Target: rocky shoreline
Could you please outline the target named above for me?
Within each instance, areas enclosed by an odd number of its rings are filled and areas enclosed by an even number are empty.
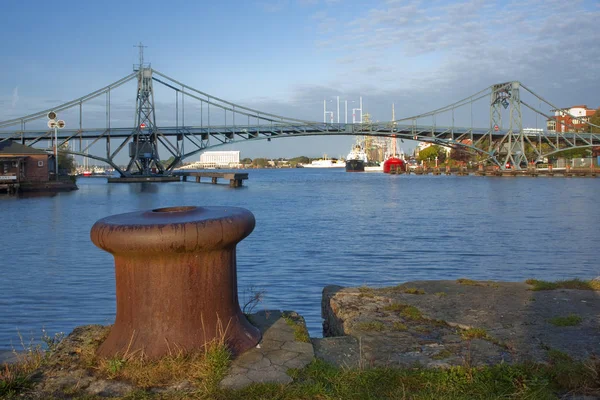
[[[530,284],[515,282],[483,282],[464,279],[455,281],[418,281],[380,289],[329,286],[324,289],[322,306],[325,336],[355,338],[356,347],[360,343],[360,363],[369,366],[391,366],[408,367],[416,364],[427,367],[448,367],[454,365],[493,365],[501,363],[546,362],[550,351],[561,352],[575,360],[585,360],[600,353],[600,293],[593,290],[563,289],[533,291]]]
[[[528,362],[547,363],[551,354],[561,354],[574,360],[587,360],[600,354],[600,293],[596,287],[591,288],[577,284],[572,288],[555,288],[551,290],[535,290],[531,284],[515,282],[488,282],[464,279],[455,281],[418,281],[385,288],[347,288],[328,286],[323,290],[322,310],[324,321],[324,338],[309,338],[303,318],[294,312],[263,311],[249,316],[250,321],[261,330],[263,338],[259,345],[232,361],[219,386],[225,389],[242,389],[254,383],[288,384],[294,381],[288,369],[300,369],[317,359],[339,367],[362,370],[374,367],[409,368],[418,367],[444,369],[455,366],[474,367]],[[95,325],[76,328],[59,346],[34,376],[35,386],[26,394],[26,398],[68,397],[73,396],[121,397],[141,389],[128,382],[113,380],[95,373],[84,361],[82,349],[92,343],[100,343],[108,328]],[[185,380],[144,390],[155,394],[192,393],[198,389],[192,382]]]

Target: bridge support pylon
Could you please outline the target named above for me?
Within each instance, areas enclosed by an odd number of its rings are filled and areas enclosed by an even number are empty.
[[[500,167],[506,170],[507,164],[514,169],[521,169],[521,164],[527,166],[527,158],[525,152],[525,138],[522,125],[522,117],[520,95],[520,83],[515,81],[494,85],[492,88],[492,92],[490,116],[490,152],[492,145],[492,131],[502,131],[502,109],[509,109],[509,125],[506,134],[501,141],[497,142],[494,146],[494,152],[498,161],[502,160]]]
[[[145,66],[142,58],[138,72],[138,83],[136,105],[135,126],[131,136],[132,140],[129,144],[129,154],[130,160],[126,169],[123,177],[140,176],[157,176],[167,175],[159,157],[158,150],[158,129],[156,124],[152,78],[152,70],[149,65]]]

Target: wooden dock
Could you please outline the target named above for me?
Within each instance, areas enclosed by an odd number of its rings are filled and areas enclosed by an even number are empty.
[[[216,172],[195,172],[178,171],[173,174],[184,179],[182,181],[187,181],[189,177],[194,177],[196,182],[200,183],[202,178],[210,178],[212,184],[217,184],[219,179],[229,179],[229,186],[234,188],[241,187],[244,180],[248,180],[248,173]]]

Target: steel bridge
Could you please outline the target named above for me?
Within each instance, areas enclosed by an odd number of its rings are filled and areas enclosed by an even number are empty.
[[[522,110],[528,110],[541,116],[543,122],[553,117],[541,110],[543,104],[555,110],[559,109],[519,82],[508,82],[493,85],[477,93],[452,104],[426,113],[392,121],[344,124],[324,123],[285,117],[242,106],[202,92],[151,68],[141,57],[139,65],[134,66],[133,73],[105,87],[66,103],[22,117],[0,122],[0,141],[13,140],[29,146],[40,146],[42,141],[48,141],[60,152],[99,160],[111,166],[123,177],[138,175],[170,175],[182,160],[214,147],[231,143],[288,137],[343,135],[365,135],[422,141],[465,150],[478,155],[481,162],[492,163],[503,169],[508,162],[518,170],[529,162],[564,150],[600,146],[600,134],[576,132],[573,126],[566,126],[567,133],[547,132],[541,129],[523,129]],[[132,126],[116,126],[111,117],[111,93],[122,85],[137,79],[137,90],[135,116]],[[154,82],[176,93],[176,124],[170,127],[157,123],[154,100]],[[465,109],[471,109],[471,122],[473,118],[473,105],[481,101],[489,111],[489,126],[481,128],[465,127],[454,126],[455,115]],[[84,105],[103,98],[106,121],[104,127],[89,127],[84,124]],[[63,129],[35,128],[28,127],[45,125],[50,112],[60,114],[66,111],[80,115],[77,125]],[[127,148],[130,161],[125,168],[119,166],[115,159]],[[89,154],[90,148],[103,141],[106,149],[100,154]],[[173,161],[168,165],[162,165],[158,149],[169,154]],[[451,126],[440,126],[434,123],[444,115],[451,118]],[[537,107],[523,100],[520,96],[525,92],[539,103]],[[64,144],[79,140],[79,150],[74,150]],[[186,101],[188,119],[199,120],[200,124],[186,125]],[[593,130],[600,133],[600,127],[587,123]]]

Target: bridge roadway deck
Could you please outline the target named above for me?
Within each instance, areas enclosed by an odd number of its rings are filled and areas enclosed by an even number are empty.
[[[196,136],[204,140],[211,136],[223,136],[225,140],[230,140],[236,137],[243,139],[252,139],[270,137],[320,135],[360,135],[389,136],[394,135],[411,140],[414,136],[450,139],[466,135],[478,138],[485,135],[501,137],[508,133],[508,129],[502,129],[495,131],[485,128],[449,127],[439,126],[404,125],[396,125],[392,130],[390,123],[370,124],[328,124],[308,123],[294,125],[286,124],[235,126],[212,126],[158,127],[157,135],[167,137]],[[129,137],[136,132],[131,128],[94,128],[90,129],[62,129],[57,132],[57,137],[64,140],[74,138],[88,139],[105,138],[117,139]],[[42,129],[30,130],[0,130],[0,141],[8,139],[30,141],[51,139],[54,134],[54,130]],[[559,134],[544,133],[543,136],[549,138],[573,138],[576,134],[568,133]],[[593,137],[600,141],[600,135],[577,133],[578,137]],[[540,134],[526,133],[530,137],[536,137]],[[142,131],[147,136],[152,132]]]

